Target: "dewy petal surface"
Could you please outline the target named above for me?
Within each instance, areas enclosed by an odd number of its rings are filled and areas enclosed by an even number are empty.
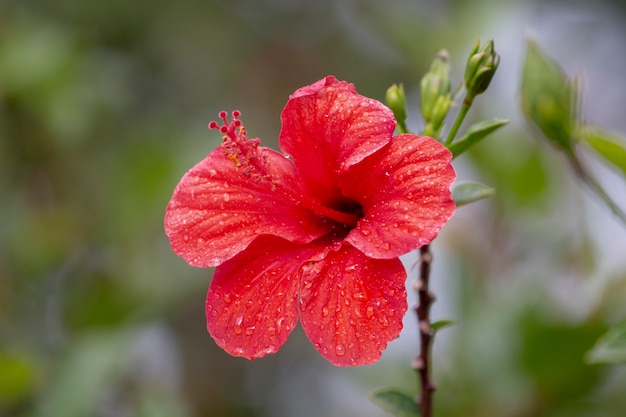
[[[279,147],[293,158],[309,189],[324,203],[334,202],[341,198],[337,178],[337,174],[375,152],[390,142],[396,124],[392,111],[378,101],[359,95],[352,84],[337,80],[331,76],[298,90],[291,96],[281,115],[282,127],[279,138]]]
[[[308,337],[322,356],[337,366],[354,366],[373,363],[379,359],[388,342],[396,338],[402,329],[402,318],[407,309],[405,283],[406,273],[399,259],[379,260],[366,257],[363,253],[349,245],[344,245],[337,251],[330,251],[323,260],[303,267],[301,290],[300,314],[302,325]]]
[[[264,158],[268,178],[254,180],[242,173],[220,148],[216,149],[184,175],[174,192],[166,210],[165,228],[173,250],[193,266],[205,267],[216,266],[245,249],[255,237],[261,234],[272,234],[294,242],[306,243],[328,232],[328,226],[316,215],[300,206],[295,196],[302,194],[302,183],[292,162],[279,153],[260,146],[259,155]]]
[[[450,163],[451,153],[442,145],[432,138],[407,134],[394,137],[388,146],[353,167],[339,179],[345,195],[359,202],[363,206],[364,216],[345,239],[368,256],[381,259],[389,259],[397,257],[432,241],[454,212],[455,206],[451,196],[450,187],[455,179],[455,171]]]
[[[217,268],[208,292],[206,304],[207,326],[209,332],[218,345],[233,356],[241,356],[252,359],[276,352],[286,340],[298,321],[298,273],[303,262],[320,258],[330,249],[326,246],[318,244],[298,245],[274,236],[261,236],[251,243],[248,248]]]

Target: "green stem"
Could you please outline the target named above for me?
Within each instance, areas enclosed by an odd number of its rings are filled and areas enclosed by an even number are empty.
[[[397,121],[396,129],[398,133],[399,134],[403,134],[410,133],[406,125],[405,121]]]
[[[596,195],[600,197],[609,208],[621,221],[626,226],[626,215],[612,199],[595,179],[595,178],[588,174],[586,170],[576,156],[573,150],[571,150],[567,153],[568,159],[572,165],[573,169],[576,174]]]
[[[425,126],[424,130],[422,133],[423,136],[427,136],[429,137],[436,138],[438,141],[439,139],[437,133],[432,129],[432,125],[431,123],[427,123]]]
[[[445,145],[450,145],[453,141],[457,133],[471,106],[472,106],[475,95],[473,95],[468,92],[463,100],[461,108],[449,133],[446,140]]]
[[[453,93],[451,96],[452,101],[456,101],[460,96],[464,89],[465,88],[464,83],[461,83]]]

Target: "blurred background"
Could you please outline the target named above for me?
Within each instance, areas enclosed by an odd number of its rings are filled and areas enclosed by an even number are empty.
[[[366,397],[374,389],[390,385],[416,392],[416,377],[410,365],[417,352],[416,320],[409,312],[399,339],[391,344],[378,364],[354,369],[334,367],[320,357],[298,327],[279,353],[252,362],[228,356],[216,346],[205,329],[204,302],[212,271],[193,268],[172,253],[163,231],[163,211],[180,176],[218,144],[220,135],[205,128],[220,110],[240,109],[250,136],[259,136],[266,146],[276,147],[282,109],[290,93],[329,74],[354,83],[361,94],[382,100],[391,83],[403,82],[410,98],[409,127],[420,131],[417,86],[437,51],[446,47],[452,56],[453,81],[460,83],[467,54],[477,39],[492,37],[503,61],[487,93],[478,98],[467,123],[496,116],[510,119],[512,123],[454,162],[460,180],[477,180],[497,188],[496,197],[461,208],[434,244],[433,286],[438,298],[432,317],[454,319],[457,325],[440,333],[435,344],[436,416],[557,416],[623,416],[626,409],[626,369],[585,364],[584,355],[608,326],[626,318],[626,229],[570,175],[567,166],[551,147],[533,137],[519,111],[517,92],[526,38],[531,36],[572,75],[583,75],[583,117],[617,132],[625,133],[626,6],[623,1],[300,0],[166,1],[0,0],[0,416],[5,417],[295,417],[385,417]],[[625,180],[592,159],[587,160],[611,195],[626,208]],[[407,269],[415,262],[415,255],[406,255]]]

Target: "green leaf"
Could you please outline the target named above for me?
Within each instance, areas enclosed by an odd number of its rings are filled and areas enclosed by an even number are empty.
[[[583,138],[595,151],[610,163],[620,170],[626,177],[626,141],[618,137],[599,128],[593,127],[586,127],[581,134]]]
[[[3,372],[0,372],[0,409],[4,406],[17,404],[21,401],[25,400],[32,392],[35,389],[37,380],[37,373],[34,359],[23,353],[11,353],[0,350],[0,368]]]
[[[622,323],[610,328],[606,334],[599,338],[596,344],[586,355],[586,361],[591,364],[615,364],[626,363],[626,322],[622,322]]]
[[[495,189],[492,188],[480,183],[470,182],[455,184],[452,190],[452,195],[453,199],[456,203],[457,207],[482,199],[483,199],[495,194]]]
[[[54,382],[42,396],[32,417],[54,417],[58,416],[75,417],[94,415],[103,394],[115,379],[120,375],[127,350],[133,333],[132,329],[119,328],[115,330],[89,333],[74,341],[64,358],[59,361],[52,377]]]
[[[507,119],[494,118],[487,120],[475,124],[470,127],[462,138],[448,146],[448,148],[452,153],[454,159],[472,146],[499,128],[509,123]]]
[[[433,322],[431,325],[432,332],[435,333],[446,327],[449,327],[454,325],[455,324],[454,320],[448,319],[444,319]]]
[[[370,394],[370,400],[384,410],[395,417],[418,417],[422,415],[419,407],[412,396],[406,392],[397,388],[388,387],[380,389]]]
[[[527,52],[524,60],[520,93],[522,111],[526,118],[541,131],[550,142],[563,150],[571,151],[573,144],[573,133],[578,121],[577,109],[580,98],[575,80],[569,80],[558,64],[544,53],[534,41],[530,40],[528,44]]]

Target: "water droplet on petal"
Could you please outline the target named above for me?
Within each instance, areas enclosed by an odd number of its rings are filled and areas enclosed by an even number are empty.
[[[224,193],[223,196],[222,195],[224,201],[227,202],[230,200],[230,195],[228,193]]]
[[[368,306],[366,309],[366,314],[367,318],[369,318],[373,317],[374,313],[374,308],[372,306]]]
[[[286,320],[286,318],[284,317],[280,317],[276,322],[277,331],[280,332],[281,329],[283,325]]]
[[[356,292],[358,293],[354,293],[353,298],[357,300],[367,300],[368,298],[367,294],[363,292]]]
[[[245,329],[245,334],[248,335],[252,335],[254,333],[255,327],[256,326],[250,326]]]
[[[345,349],[343,345],[339,344],[335,346],[335,353],[339,356],[343,356],[345,353]]]
[[[327,317],[329,313],[329,311],[328,307],[324,306],[322,309],[322,315],[323,317]]]

